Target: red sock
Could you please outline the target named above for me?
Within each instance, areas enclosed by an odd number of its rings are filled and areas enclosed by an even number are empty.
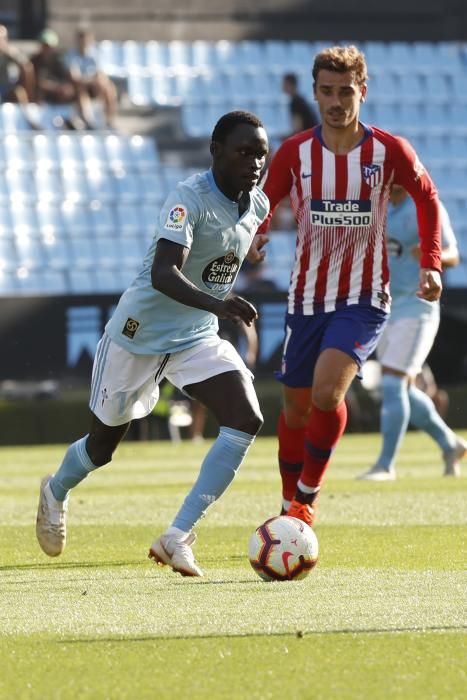
[[[333,450],[343,433],[347,422],[347,408],[344,400],[334,411],[323,411],[313,405],[310,421],[306,430],[305,441],[304,464],[300,479],[307,487],[315,487],[319,486],[330,461]]]
[[[286,424],[283,412],[281,411],[278,422],[278,431],[279,449],[278,453],[279,463],[279,468],[282,481],[282,494],[284,499],[289,501],[292,500],[295,494],[297,483],[303,469],[305,428],[295,429],[289,428]]]

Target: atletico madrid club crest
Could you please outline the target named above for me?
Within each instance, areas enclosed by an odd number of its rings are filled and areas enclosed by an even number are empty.
[[[362,172],[364,181],[371,187],[374,187],[380,183],[381,179],[381,165],[372,164],[370,165],[362,165]]]

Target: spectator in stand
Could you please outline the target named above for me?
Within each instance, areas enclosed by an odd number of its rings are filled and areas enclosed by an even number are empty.
[[[102,103],[107,128],[114,128],[115,117],[117,110],[117,90],[111,79],[100,70],[93,52],[94,36],[89,29],[81,27],[76,31],[76,48],[67,52],[66,61],[74,82],[80,94],[80,101],[88,123],[94,120],[91,100],[96,99]]]
[[[57,33],[50,28],[46,28],[38,35],[39,49],[30,59],[34,69],[34,84],[33,97],[36,104],[44,103],[52,105],[65,105],[76,104],[77,115],[63,118],[64,125],[72,129],[88,129],[93,127],[86,120],[86,104],[82,104],[82,94],[63,58],[58,48],[59,40]]]
[[[9,42],[8,31],[4,25],[0,25],[0,102],[16,102],[24,107],[32,100],[33,94],[33,79],[34,75],[33,66],[26,56]]]
[[[291,118],[292,130],[292,134],[298,133],[305,130],[313,127],[318,124],[319,120],[315,112],[309,103],[298,91],[298,79],[296,74],[292,73],[288,73],[283,76],[282,92],[290,96],[289,110]]]

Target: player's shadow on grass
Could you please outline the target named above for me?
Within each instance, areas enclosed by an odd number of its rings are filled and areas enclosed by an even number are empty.
[[[146,562],[138,560],[137,561],[131,560],[129,561],[112,561],[82,562],[49,562],[29,564],[20,564],[0,566],[0,572],[24,570],[47,570],[64,569],[87,568],[131,567],[145,565]]]
[[[314,637],[324,635],[340,635],[344,634],[361,635],[413,633],[438,632],[454,632],[466,629],[467,625],[462,624],[458,625],[445,626],[401,627],[394,628],[388,627],[362,629],[354,628],[311,630],[301,630],[277,632],[267,631],[263,632],[235,633],[216,634],[170,635],[157,634],[138,637],[115,637],[87,638],[60,638],[55,641],[59,644],[81,644],[119,642],[150,642],[159,641],[209,639],[282,637],[303,639],[307,637]]]

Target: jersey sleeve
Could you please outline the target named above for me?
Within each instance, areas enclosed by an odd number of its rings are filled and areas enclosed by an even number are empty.
[[[160,212],[158,225],[156,231],[156,241],[162,238],[166,239],[190,249],[192,245],[194,230],[201,216],[201,206],[198,197],[188,188],[179,185],[176,189],[170,192]]]
[[[260,226],[265,220],[269,214],[270,206],[268,198],[262,190],[258,188],[255,194],[255,210],[258,221],[258,226]]]
[[[421,268],[433,269],[441,272],[441,212],[438,194],[435,186],[431,178],[420,161],[413,147],[405,140],[401,138],[396,138],[395,161],[395,182],[403,186],[412,197],[416,205],[421,254],[420,263]]]
[[[449,248],[454,251],[454,250],[458,251],[458,246],[457,241],[451,222],[448,212],[446,208],[442,202],[440,202],[441,224],[441,242],[443,248]]]
[[[259,233],[265,233],[269,227],[270,221],[274,212],[278,205],[290,192],[293,182],[292,176],[293,156],[293,151],[294,143],[290,140],[286,140],[278,149],[271,160],[263,186],[263,190],[269,200],[270,206],[269,212],[265,220],[259,229]]]

